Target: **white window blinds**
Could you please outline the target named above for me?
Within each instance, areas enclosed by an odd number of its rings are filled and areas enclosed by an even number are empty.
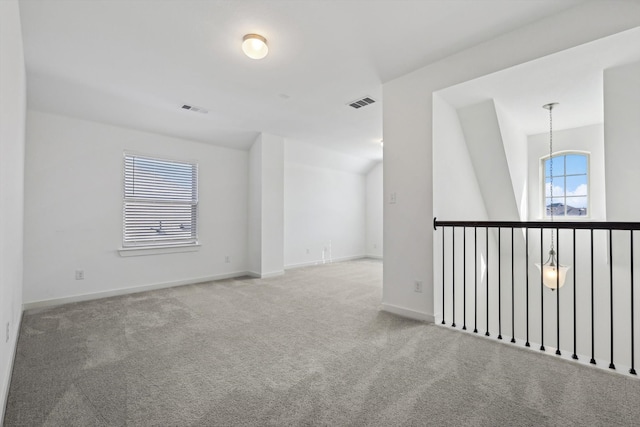
[[[197,235],[198,175],[197,164],[152,158],[125,153],[124,160],[123,243],[123,247],[151,246],[156,247],[197,243]]]

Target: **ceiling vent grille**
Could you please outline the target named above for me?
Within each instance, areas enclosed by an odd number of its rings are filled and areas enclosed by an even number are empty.
[[[375,100],[370,97],[367,96],[348,103],[347,105],[348,105],[354,108],[354,109],[358,109],[374,103],[376,102]]]
[[[203,114],[207,114],[209,112],[205,108],[196,106],[186,105],[186,104],[181,107],[182,109]]]

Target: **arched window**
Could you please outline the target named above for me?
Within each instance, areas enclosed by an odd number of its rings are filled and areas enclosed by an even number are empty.
[[[589,154],[576,152],[564,152],[542,159],[543,183],[544,192],[543,197],[544,206],[543,210],[545,219],[550,217],[552,212],[554,217],[571,216],[579,216],[584,217],[589,215]],[[553,191],[550,190],[553,175]]]

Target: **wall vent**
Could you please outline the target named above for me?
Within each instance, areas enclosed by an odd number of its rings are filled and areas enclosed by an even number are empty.
[[[203,113],[201,114],[206,114],[209,112],[205,108],[196,106],[186,105],[186,104],[181,107],[182,109],[194,112]]]
[[[361,98],[348,103],[347,105],[348,105],[356,109],[358,109],[374,103],[376,102],[375,100],[370,97],[366,96],[366,97]]]

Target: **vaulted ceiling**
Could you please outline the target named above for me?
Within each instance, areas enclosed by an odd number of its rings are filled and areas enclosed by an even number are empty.
[[[352,0],[261,1],[147,0],[126,1],[110,0],[24,0],[20,2],[27,73],[28,103],[30,108],[245,150],[261,131],[374,160],[382,157],[382,83],[526,24],[575,6],[580,0],[485,0],[481,1],[453,0],[412,1]],[[242,36],[248,33],[259,33],[268,39],[270,53],[264,60],[250,60],[240,50]],[[348,103],[366,95],[378,102],[360,109],[349,108]],[[181,109],[183,103],[207,109],[206,115]]]
[[[640,26],[632,29],[563,51],[442,90],[438,93],[455,108],[463,108],[492,98],[506,112],[524,134],[529,135],[548,132],[549,125],[548,120],[549,112],[541,107],[545,104],[555,102],[560,103],[553,109],[554,129],[558,130],[575,128],[604,122],[604,70],[614,67],[640,61]]]

